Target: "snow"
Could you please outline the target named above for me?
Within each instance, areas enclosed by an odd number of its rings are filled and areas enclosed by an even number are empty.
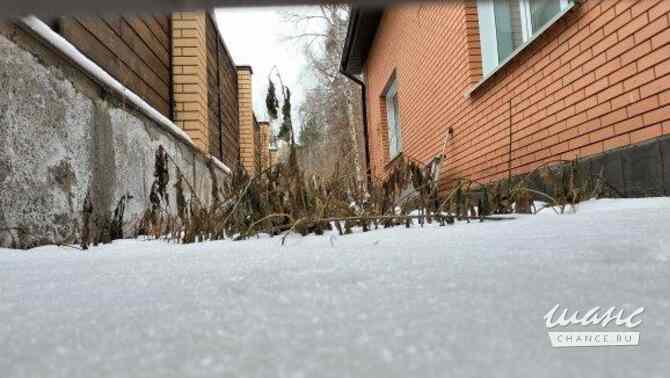
[[[232,172],[229,167],[228,167],[216,157],[210,155],[210,161],[216,166],[224,172],[228,174],[232,174]]]
[[[22,19],[22,22],[29,28],[56,49],[62,53],[95,79],[102,84],[113,90],[128,101],[134,105],[142,112],[164,129],[190,146],[196,148],[190,137],[181,129],[170,120],[132,91],[126,87],[93,61],[88,58],[73,45],[57,33],[35,16],[29,16]],[[215,165],[227,173],[231,172],[227,166],[214,157],[210,158],[214,160]]]
[[[666,377],[670,367],[667,353],[670,348],[670,290],[670,198],[647,199],[591,201],[578,206],[577,212],[558,216],[549,209],[536,216],[521,216],[509,221],[389,229],[343,236],[338,235],[291,237],[283,248],[280,239],[265,237],[241,242],[225,241],[183,245],[129,239],[87,251],[52,246],[26,251],[0,250],[0,368],[3,377],[164,377],[575,377]],[[543,317],[556,303],[573,310],[615,306],[629,310],[644,306],[639,347],[551,349]]]

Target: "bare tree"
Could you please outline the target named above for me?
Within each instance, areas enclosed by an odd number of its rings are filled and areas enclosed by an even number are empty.
[[[338,163],[339,167],[355,173],[356,179],[362,183],[366,169],[363,165],[362,110],[358,87],[339,73],[339,65],[348,26],[349,6],[332,4],[318,6],[314,12],[287,12],[282,16],[285,22],[293,23],[298,31],[295,35],[287,36],[286,40],[298,41],[302,44],[307,58],[309,74],[315,79],[315,86],[305,94],[305,100],[300,109],[302,124],[300,141],[302,161],[309,171],[316,171],[326,175]]]

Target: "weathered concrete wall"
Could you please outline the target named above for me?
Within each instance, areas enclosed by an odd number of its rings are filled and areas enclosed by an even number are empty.
[[[154,178],[155,152],[162,146],[194,187],[200,199],[210,202],[213,174],[221,184],[226,177],[219,169],[210,170],[205,156],[178,140],[140,113],[126,106],[30,35],[13,27],[9,31],[0,29],[0,146],[0,247],[28,248],[44,244],[78,242],[80,235],[84,202],[88,192],[96,215],[110,216],[124,194],[134,197],[127,203],[123,230],[128,233],[149,204],[149,194]],[[174,207],[176,173],[174,164],[170,164],[170,182],[168,186],[172,212]]]

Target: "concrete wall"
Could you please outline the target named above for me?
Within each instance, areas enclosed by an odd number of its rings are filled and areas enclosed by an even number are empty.
[[[507,177],[510,159],[513,175],[522,174],[551,161],[589,157],[617,148],[637,144],[670,134],[670,2],[662,0],[583,1],[544,33],[470,96],[465,96],[481,78],[481,63],[475,1],[467,1],[401,6],[389,9],[384,13],[366,63],[365,71],[368,92],[370,149],[373,173],[379,177],[385,174],[389,159],[383,90],[395,70],[397,76],[403,149],[408,157],[425,162],[442,153],[446,155],[442,171],[445,184],[458,177],[469,177],[482,181],[494,181]]]
[[[223,172],[208,166],[206,157],[170,134],[89,79],[73,65],[29,34],[11,25],[0,25],[0,139],[2,143],[0,150],[0,247],[26,248],[53,243],[75,243],[79,241],[84,201],[89,192],[96,217],[110,217],[123,195],[134,197],[128,202],[124,219],[124,232],[130,233],[139,216],[149,205],[149,194],[153,180],[155,154],[159,146],[163,146],[198,192],[198,196],[206,202],[210,201],[213,177],[220,183],[226,178]],[[174,164],[170,164],[170,182],[168,186],[172,212],[174,207],[176,173]]]

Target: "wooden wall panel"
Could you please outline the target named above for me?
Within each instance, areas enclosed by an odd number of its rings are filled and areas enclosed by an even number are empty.
[[[170,31],[168,18],[164,16],[144,16],[142,17],[90,17],[64,18],[60,20],[59,27],[60,33],[86,55],[127,87],[136,93],[168,118],[172,118],[171,106]]]
[[[207,71],[208,98],[209,132],[209,153],[221,159],[223,155],[221,126],[220,107],[219,108],[221,94],[218,88],[219,82],[218,71],[219,67],[218,62],[217,30],[210,17],[206,17],[206,21]]]
[[[238,92],[236,67],[212,19],[208,16],[207,23],[208,75],[209,130],[210,140],[209,139],[210,153],[232,168],[239,164],[239,151],[240,147],[239,138]]]
[[[223,142],[224,155],[223,160],[231,167],[238,165],[240,160],[240,142],[239,138],[240,134],[239,121],[238,92],[237,74],[235,65],[225,47],[221,41],[219,41],[219,75],[220,79],[219,92],[225,94],[230,94],[221,97],[222,118]]]

